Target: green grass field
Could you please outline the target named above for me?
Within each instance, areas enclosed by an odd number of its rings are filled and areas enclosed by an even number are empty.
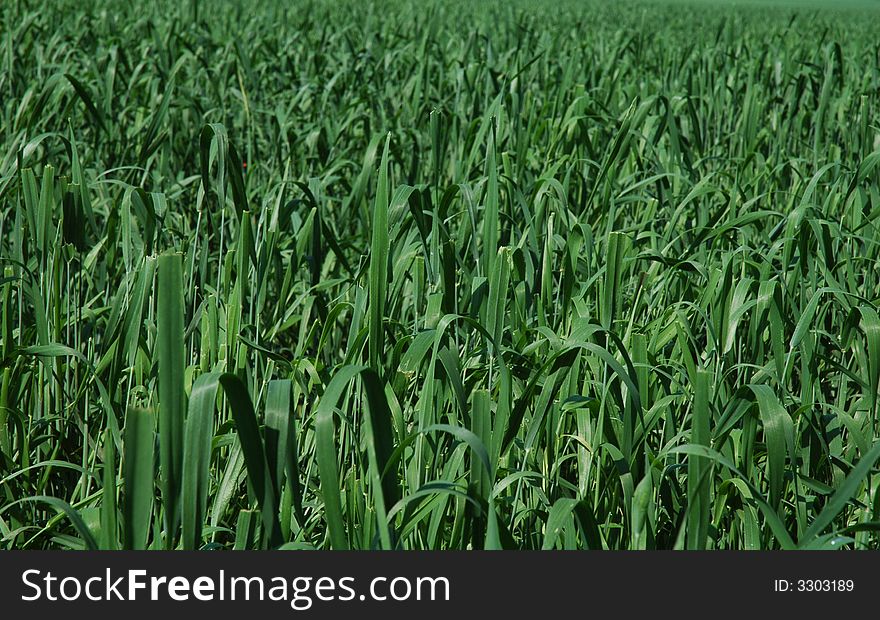
[[[0,8],[0,548],[191,549],[711,549],[878,548],[880,521],[878,417],[880,382],[880,25],[868,1],[846,12],[674,2],[312,2],[162,2],[132,10],[130,3],[9,0]]]
[[[869,11],[880,9],[880,0],[642,0],[642,3],[653,2],[655,6],[665,6],[680,9],[682,5],[690,5],[721,12],[731,9],[784,9],[794,13],[821,11],[826,14],[841,10],[848,11],[855,9],[867,11],[863,16],[867,19],[871,18]],[[629,1],[633,3],[629,6],[638,6],[637,2]]]

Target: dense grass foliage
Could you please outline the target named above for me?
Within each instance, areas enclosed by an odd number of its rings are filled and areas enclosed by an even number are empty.
[[[825,13],[636,3],[314,3],[169,2],[150,8],[106,1],[41,4],[11,0],[0,6],[0,382],[0,548],[480,548],[876,548],[880,518],[878,421],[880,372],[880,176],[880,52],[877,13]]]

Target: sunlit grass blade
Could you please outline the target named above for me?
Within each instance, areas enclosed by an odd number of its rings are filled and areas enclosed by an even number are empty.
[[[185,410],[184,399],[184,323],[183,280],[182,257],[177,254],[161,255],[158,264],[157,331],[160,465],[166,539],[165,544],[169,549],[174,545],[180,517],[179,511],[183,462],[183,443]]]
[[[127,412],[124,430],[123,476],[124,480],[123,527],[123,540],[126,549],[146,549],[150,531],[154,491],[154,463],[155,421],[153,412],[146,409],[132,408]]]

